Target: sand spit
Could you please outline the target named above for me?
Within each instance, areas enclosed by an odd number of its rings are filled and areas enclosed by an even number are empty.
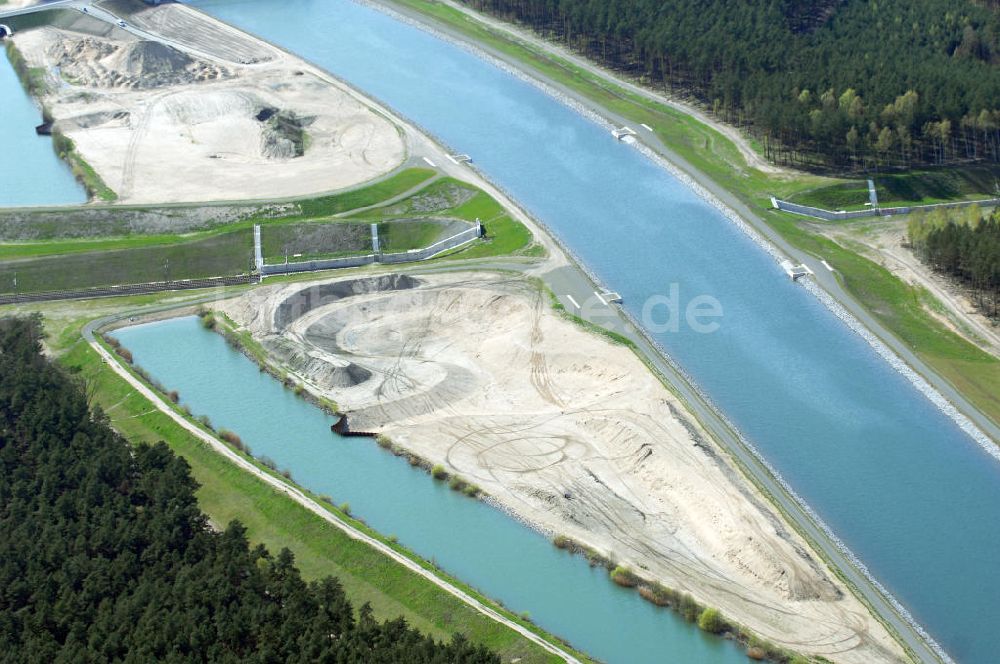
[[[153,203],[276,198],[311,194],[349,187],[373,179],[397,167],[405,159],[406,147],[399,129],[352,94],[293,57],[179,4],[143,9],[130,18],[132,23],[167,37],[167,43],[145,41],[82,14],[65,27],[49,26],[16,34],[15,42],[30,64],[48,71],[49,91],[42,101],[56,120],[56,127],[73,140],[80,153],[124,203]]]
[[[553,312],[546,299],[520,277],[478,273],[412,277],[396,275],[341,279],[320,285],[265,286],[219,306],[234,319],[251,330],[278,362],[349,411],[352,427],[385,433],[398,444],[484,488],[499,505],[545,532],[566,534],[671,587],[687,591],[770,640],[801,652],[822,655],[836,662],[886,662],[903,660],[897,645],[852,594],[829,576],[798,536],[787,529],[765,500],[730,464],[674,396],[657,381],[631,351],[583,331]]]

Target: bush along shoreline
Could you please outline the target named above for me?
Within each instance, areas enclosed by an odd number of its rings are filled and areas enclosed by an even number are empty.
[[[701,604],[689,594],[669,588],[657,582],[644,578],[625,565],[617,563],[609,556],[565,535],[559,534],[552,539],[554,546],[573,555],[582,555],[592,567],[602,567],[609,571],[609,580],[622,588],[633,589],[645,600],[659,607],[671,609],[687,622],[695,624],[703,631],[724,638],[733,640],[742,645],[750,659],[775,662],[779,664],[808,664],[812,660],[786,650],[759,637],[746,628],[725,617],[718,609]]]
[[[556,547],[585,557],[590,565],[603,567],[609,571],[609,580],[624,588],[635,589],[642,598],[657,606],[674,610],[683,618],[708,633],[740,643],[752,660],[775,662],[779,664],[808,664],[811,660],[781,648],[759,637],[746,628],[725,617],[718,609],[702,605],[689,594],[678,591],[641,577],[626,566],[620,565],[604,554],[564,535],[555,535],[552,541]],[[223,314],[200,307],[197,312],[205,328],[221,335],[229,345],[256,363],[258,367],[283,383],[286,388],[335,417],[346,417],[333,402],[314,395],[310,390],[270,363],[264,349],[246,332],[237,332],[235,323]],[[493,505],[490,495],[474,484],[456,474],[450,473],[442,464],[435,464],[401,446],[383,433],[358,437],[372,438],[380,447],[396,456],[404,459],[413,467],[424,471],[435,481],[446,482],[451,489],[471,498],[483,500]],[[269,458],[256,460],[277,471],[276,465]]]
[[[48,91],[44,68],[30,67],[24,57],[11,40],[7,40],[5,45],[6,55],[24,89],[41,107],[42,123],[50,127],[53,148],[57,155],[68,164],[75,178],[85,189],[90,200],[100,200],[104,202],[115,202],[119,197],[104,181],[88,162],[79,154],[73,141],[59,130],[49,109],[40,101]]]
[[[341,412],[336,403],[313,393],[310,389],[270,363],[265,350],[247,333],[237,331],[235,323],[225,315],[200,307],[196,314],[201,318],[203,327],[221,335],[231,347],[237,350],[256,363],[260,370],[264,371],[281,382],[285,387],[333,417],[338,417],[346,429],[346,414]],[[383,449],[406,460],[410,466],[425,471],[437,480],[447,481],[451,489],[471,498],[484,498],[489,496],[480,487],[460,476],[446,472],[442,466],[433,464],[428,460],[402,447],[383,434],[362,434],[357,437],[370,438]]]

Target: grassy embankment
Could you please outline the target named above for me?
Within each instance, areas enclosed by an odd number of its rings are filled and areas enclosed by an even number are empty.
[[[249,272],[252,255],[252,230],[245,228],[228,232],[210,234],[203,238],[174,243],[95,252],[81,252],[0,263],[0,292],[13,292],[13,279],[16,274],[18,293],[63,290],[72,290],[121,283],[138,283],[232,275]]]
[[[742,201],[793,245],[833,264],[846,289],[885,326],[929,366],[960,390],[974,405],[995,421],[1000,423],[1000,361],[945,327],[923,306],[931,296],[921,289],[909,286],[878,265],[807,229],[798,217],[771,210],[770,195],[788,199],[812,190],[812,201],[839,201],[840,191],[854,186],[853,181],[800,173],[772,177],[749,167],[735,145],[721,133],[677,110],[628,91],[574,65],[493,30],[446,5],[418,0],[391,0],[398,4],[432,17],[448,27],[504,54],[630,121],[650,125],[665,144],[689,164]],[[942,194],[962,198],[984,198],[992,195],[996,168],[974,167],[944,171],[924,170],[878,178],[888,202],[899,203],[937,201]],[[860,204],[868,200],[866,187]]]
[[[57,154],[69,164],[74,175],[87,191],[89,197],[106,202],[117,201],[117,194],[108,187],[96,172],[76,150],[74,142],[55,128],[52,133],[53,147]],[[7,40],[5,46],[7,57],[26,91],[39,102],[47,92],[46,75],[44,68],[29,66],[22,55],[11,40]],[[43,120],[50,122],[51,117],[43,105]]]
[[[282,259],[286,252],[307,254],[302,260],[370,251],[370,222],[378,222],[387,240],[386,250],[401,251],[426,246],[439,239],[449,227],[447,219],[467,221],[483,218],[489,238],[452,254],[467,257],[534,252],[530,234],[522,224],[510,218],[494,199],[481,190],[447,178],[431,182],[435,172],[425,169],[409,169],[377,183],[356,190],[294,202],[294,209],[280,218],[259,217],[182,235],[138,234],[101,238],[59,239],[58,234],[50,241],[0,244],[0,293],[13,292],[16,273],[18,293],[86,288],[107,285],[242,274],[249,270],[252,257],[252,225],[261,222],[264,257],[273,263]],[[446,190],[463,192],[457,206]],[[183,211],[183,206],[164,208],[164,212],[177,215]],[[412,190],[416,190],[397,203],[391,201]],[[388,208],[368,208],[389,202]],[[349,214],[352,210],[362,210],[356,216]]]
[[[405,617],[410,624],[443,640],[458,631],[500,653],[505,662],[518,658],[527,663],[560,661],[513,631],[489,619],[425,579],[418,576],[364,544],[355,541],[296,502],[230,463],[158,410],[101,361],[100,357],[79,337],[84,318],[51,315],[59,306],[80,307],[76,305],[47,305],[46,328],[50,335],[49,344],[58,354],[61,363],[86,381],[95,401],[110,417],[112,425],[134,444],[163,440],[188,461],[199,484],[198,498],[200,506],[215,524],[223,525],[236,518],[247,527],[252,544],[262,543],[275,552],[286,546],[296,555],[296,563],[307,580],[331,574],[338,577],[355,606],[369,601],[379,618]],[[409,555],[402,547],[331,506],[329,512]],[[519,623],[531,626],[457,580],[449,580]],[[119,300],[114,305],[123,310],[155,301],[152,296]],[[434,569],[430,563],[417,559],[427,569]],[[311,496],[323,505],[324,497]]]
[[[1000,167],[982,165],[966,167],[962,169],[921,169],[901,174],[886,174],[873,176],[880,205],[884,207],[939,203],[966,200],[982,200],[1000,195],[996,190]],[[864,210],[869,199],[867,179],[857,179],[823,186],[798,192],[791,196],[792,201],[805,205],[832,210]]]
[[[479,242],[459,248],[446,254],[441,258],[456,259],[480,258],[505,255],[540,256],[543,251],[541,245],[533,244],[531,233],[525,226],[515,219],[492,197],[480,189],[451,178],[443,178],[434,182],[419,194],[383,209],[370,211],[360,214],[357,218],[367,218],[373,221],[418,218],[422,216],[429,216],[439,219],[457,219],[472,222],[478,219],[482,222],[486,233],[485,241]],[[389,244],[423,246],[428,245],[417,243],[430,239],[430,228],[417,226],[410,229],[399,226],[389,230]],[[440,240],[440,235],[432,241]]]

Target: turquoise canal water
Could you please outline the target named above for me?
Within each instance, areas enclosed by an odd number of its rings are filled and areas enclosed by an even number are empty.
[[[53,205],[83,203],[87,200],[84,189],[74,178],[67,164],[58,158],[53,149],[51,138],[36,135],[34,127],[42,122],[40,111],[24,90],[6,56],[0,52],[0,207]]]
[[[655,338],[878,578],[957,660],[974,663],[996,662],[995,629],[1000,607],[1000,465],[801,286],[791,283],[771,258],[709,203],[633,148],[613,140],[608,131],[533,86],[454,45],[365,6],[342,0],[203,0],[198,7],[307,58],[396,109],[459,152],[471,154],[479,168],[548,225],[608,286],[622,293],[627,307],[638,316],[643,303],[677,285],[683,300],[705,293],[718,299],[725,313],[715,334],[698,334],[685,326]],[[458,573],[475,582],[491,563],[475,560]],[[553,628],[588,648],[572,632]]]
[[[282,468],[290,469],[296,481],[316,492],[328,494],[337,502],[350,502],[352,512],[382,533],[395,535],[408,547],[518,612],[528,611],[536,622],[604,661],[640,664],[647,662],[746,662],[746,657],[731,642],[705,635],[665,609],[659,609],[610,582],[606,571],[555,548],[547,539],[482,502],[462,496],[366,439],[345,439],[330,433],[331,418],[289,391],[244,356],[230,348],[220,335],[204,330],[195,316],[118,330],[114,334],[133,352],[136,362],[171,389],[177,389],[195,414],[207,414],[215,426],[236,431],[257,456],[268,455]]]

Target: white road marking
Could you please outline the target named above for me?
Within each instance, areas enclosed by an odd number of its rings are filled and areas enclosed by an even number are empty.
[[[603,304],[607,307],[607,302],[601,295],[601,294],[596,291],[594,291],[594,293],[601,302]]]
[[[566,296],[567,298],[574,307],[578,309],[580,308],[580,306],[577,302],[571,295],[567,294]]]
[[[458,165],[459,162],[454,158],[450,155],[446,155],[446,158],[450,160],[453,164]]]
[[[828,270],[832,272],[835,271],[833,267],[824,260],[820,260],[823,264]]]
[[[436,164],[427,157],[423,157],[423,159],[426,163],[432,167],[436,168]]]
[[[644,123],[641,123],[641,126],[648,130],[652,132],[653,130],[653,128],[648,125]]]

